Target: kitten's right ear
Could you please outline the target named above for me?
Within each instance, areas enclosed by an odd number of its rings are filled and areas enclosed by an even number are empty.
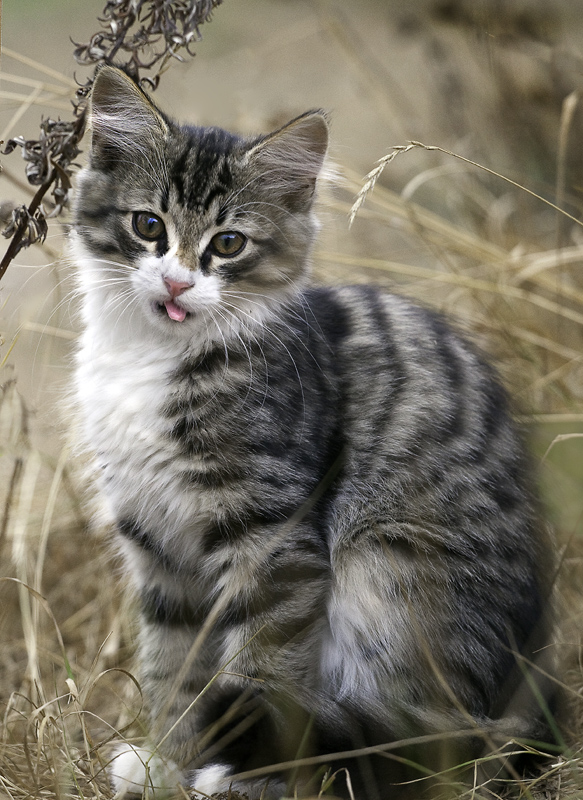
[[[137,151],[148,152],[160,145],[168,133],[168,125],[161,114],[148,97],[125,72],[115,67],[105,66],[98,71],[91,91],[89,107],[89,119],[91,130],[91,161],[102,167],[112,166],[121,159],[127,159],[128,155]]]
[[[328,145],[328,127],[324,113],[316,110],[305,113],[273,133],[259,140],[248,153],[248,157],[262,176],[262,180],[292,209],[297,211],[306,210],[311,206],[317,179],[322,169]]]

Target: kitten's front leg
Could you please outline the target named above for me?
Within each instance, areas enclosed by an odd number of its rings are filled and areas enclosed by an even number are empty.
[[[119,746],[112,762],[110,772],[115,789],[130,794],[141,794],[146,787],[155,788],[160,796],[176,791],[177,785],[186,785],[184,770],[196,755],[196,747],[199,734],[197,696],[209,679],[200,663],[205,659],[188,657],[199,630],[184,619],[185,610],[159,591],[142,592],[142,624],[139,649],[140,683],[150,722],[150,730],[147,742],[141,747],[125,744]]]

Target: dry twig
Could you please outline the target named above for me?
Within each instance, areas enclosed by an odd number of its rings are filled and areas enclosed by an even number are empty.
[[[8,155],[18,147],[27,164],[26,175],[30,184],[39,187],[29,205],[15,206],[3,235],[11,241],[0,263],[0,280],[18,252],[36,242],[43,243],[48,231],[47,218],[58,216],[67,202],[76,158],[80,152],[79,145],[85,130],[87,96],[92,86],[96,68],[104,64],[117,64],[141,85],[154,90],[158,86],[161,75],[171,59],[183,60],[180,50],[194,57],[193,44],[200,40],[200,25],[209,20],[213,10],[223,0],[108,0],[99,21],[102,26],[86,44],[77,44],[73,55],[79,64],[94,67],[93,75],[78,89],[73,103],[75,119],[68,121],[45,119],[40,123],[41,133],[38,140],[29,140],[21,136],[9,139],[3,152]],[[42,204],[45,197],[50,192],[55,206],[48,214]],[[143,76],[143,70],[154,70],[153,75]]]

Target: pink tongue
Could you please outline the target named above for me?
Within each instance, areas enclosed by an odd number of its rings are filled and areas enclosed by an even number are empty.
[[[181,322],[185,319],[186,315],[186,310],[185,310],[174,303],[172,300],[169,300],[164,302],[169,318],[175,321]]]

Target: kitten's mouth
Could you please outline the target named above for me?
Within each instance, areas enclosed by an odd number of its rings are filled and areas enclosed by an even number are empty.
[[[153,304],[154,309],[158,314],[166,313],[169,319],[178,322],[183,322],[189,313],[185,309],[178,305],[172,300],[166,300],[168,301],[158,302]]]

